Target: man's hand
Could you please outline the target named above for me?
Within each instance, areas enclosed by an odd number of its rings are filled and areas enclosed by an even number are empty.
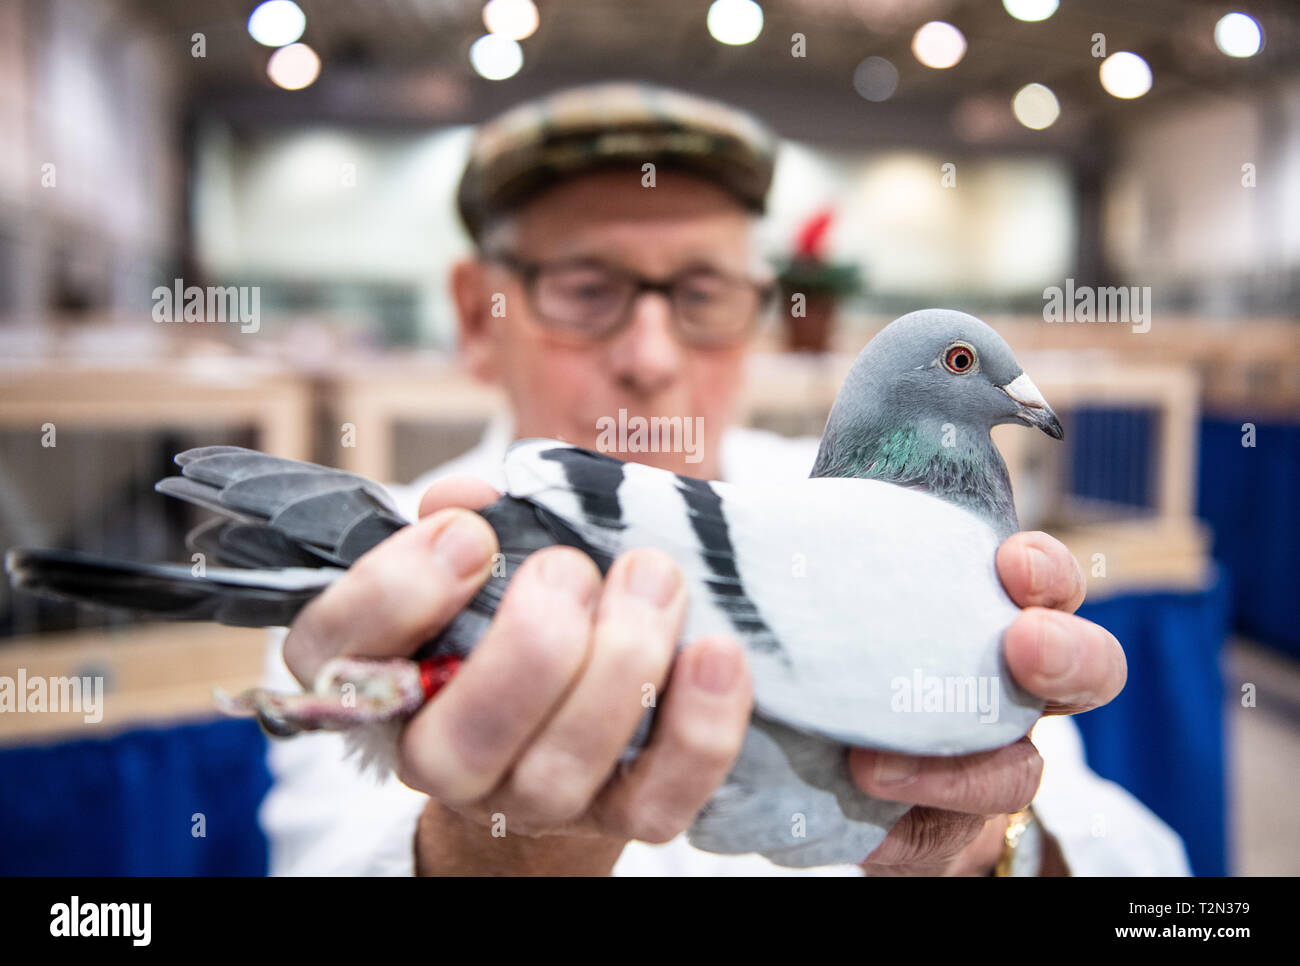
[[[472,661],[405,726],[400,743],[399,777],[431,797],[417,839],[417,866],[425,872],[608,872],[629,839],[664,843],[686,829],[726,776],[739,751],[752,709],[752,683],[741,647],[729,638],[708,638],[684,647],[675,666],[672,652],[685,616],[686,590],[675,564],[658,550],[637,550],[619,557],[603,582],[592,561],[571,548],[553,547],[534,554],[520,567]],[[419,522],[375,548],[301,613],[285,643],[285,660],[298,679],[309,686],[322,664],[336,655],[409,656],[453,619],[486,580],[498,548],[491,528],[471,510],[489,505],[498,493],[478,480],[441,481],[424,495]],[[986,874],[997,860],[1008,814],[1028,805],[1037,790],[1043,764],[1028,737],[1010,746],[972,756],[919,758],[852,749],[849,763],[856,782],[872,796],[915,804],[863,865],[870,874]],[[1020,533],[1000,546],[996,566],[1010,597],[1025,609],[1003,637],[1006,662],[1019,685],[1047,700],[1047,714],[1071,714],[1105,704],[1121,691],[1127,674],[1123,650],[1107,630],[1071,615],[1084,598],[1084,577],[1064,546],[1044,533]],[[609,779],[652,694],[662,697],[654,739],[648,749]]]
[[[1041,778],[1042,761],[1028,736],[1010,746],[971,756],[921,758],[853,749],[849,763],[856,784],[871,796],[914,804],[863,865],[871,875],[988,875],[999,857],[1007,816],[1031,803]],[[1000,546],[996,560],[999,576],[1010,597],[1025,610],[1004,635],[1004,653],[1010,672],[1023,688],[1047,701],[1044,714],[1073,714],[1107,704],[1123,689],[1127,674],[1125,655],[1117,640],[1105,629],[1072,614],[1084,599],[1085,577],[1064,545],[1041,531],[1015,534]]]
[[[742,744],[752,708],[752,683],[740,644],[723,636],[692,642],[673,660],[687,605],[686,586],[673,560],[659,550],[635,550],[618,558],[603,581],[593,561],[573,548],[551,547],[530,555],[513,577],[490,627],[461,671],[404,728],[400,741],[399,778],[434,799],[419,823],[417,869],[432,872],[607,872],[629,839],[666,843],[687,828],[726,776]],[[433,486],[422,499],[419,521],[372,550],[298,616],[285,643],[285,660],[298,679],[308,686],[323,663],[337,655],[408,656],[433,637],[465,606],[490,573],[497,543],[489,525],[470,510],[491,504],[499,494],[481,482],[456,478]],[[638,758],[611,777],[648,704],[654,696],[659,712],[652,742]]]

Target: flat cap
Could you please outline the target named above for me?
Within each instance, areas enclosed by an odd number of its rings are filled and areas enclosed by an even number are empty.
[[[567,89],[519,105],[477,128],[457,194],[458,211],[468,231],[475,240],[492,217],[512,211],[543,190],[576,175],[603,168],[654,163],[658,167],[688,171],[710,180],[734,195],[746,208],[761,214],[771,182],[776,141],[769,130],[749,114],[715,101],[670,89],[639,83],[608,83]]]

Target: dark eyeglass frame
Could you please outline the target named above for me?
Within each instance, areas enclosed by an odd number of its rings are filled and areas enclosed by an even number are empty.
[[[529,261],[507,251],[480,252],[481,261],[503,265],[521,278],[533,313],[549,332],[586,344],[608,339],[625,328],[631,319],[636,302],[647,291],[663,295],[673,308],[672,318],[675,331],[685,344],[702,348],[725,348],[741,343],[751,336],[769,308],[777,284],[720,271],[711,267],[688,268],[666,279],[655,280],[625,267],[594,258],[584,257]],[[599,331],[586,331],[576,327],[568,320],[549,317],[541,310],[537,293],[538,280],[546,270],[583,267],[601,270],[626,287],[627,294],[613,321]],[[754,310],[740,329],[711,335],[683,324],[691,313],[681,295],[683,280],[701,273],[706,273],[726,283],[746,287],[756,295]]]

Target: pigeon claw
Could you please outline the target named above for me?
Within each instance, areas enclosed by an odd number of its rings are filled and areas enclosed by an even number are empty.
[[[308,731],[343,731],[411,716],[426,701],[426,684],[419,665],[409,660],[370,660],[350,658],[336,658],[326,663],[318,674],[313,691],[293,694],[256,687],[234,696],[214,687],[214,699],[219,709],[227,715],[253,717],[268,736],[282,738]]]

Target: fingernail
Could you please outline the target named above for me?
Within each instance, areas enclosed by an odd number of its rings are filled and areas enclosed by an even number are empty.
[[[457,514],[455,519],[446,525],[435,541],[434,551],[458,577],[467,577],[479,571],[487,562],[492,552],[491,543],[483,526],[465,514]]]
[[[881,754],[877,756],[873,772],[874,781],[883,785],[895,785],[904,783],[912,779],[919,773],[920,761],[916,757]]]
[[[696,684],[706,691],[717,694],[722,694],[731,690],[739,679],[741,668],[741,655],[737,647],[720,642],[713,641],[703,645],[694,662],[693,675]]]
[[[1055,614],[1044,614],[1038,659],[1038,670],[1044,676],[1050,678],[1061,678],[1073,670],[1077,656],[1075,647],[1067,630]]]
[[[665,606],[673,597],[681,583],[680,573],[672,561],[659,553],[645,552],[635,556],[631,562],[625,577],[625,586],[629,592],[659,607]]]
[[[594,597],[597,584],[593,572],[593,567],[576,551],[551,551],[542,558],[541,575],[546,583],[553,588],[571,594],[584,604],[589,603]]]
[[[1045,591],[1050,584],[1053,564],[1047,553],[1035,547],[1028,547],[1026,553],[1029,575],[1029,589],[1031,594],[1039,594]]]

